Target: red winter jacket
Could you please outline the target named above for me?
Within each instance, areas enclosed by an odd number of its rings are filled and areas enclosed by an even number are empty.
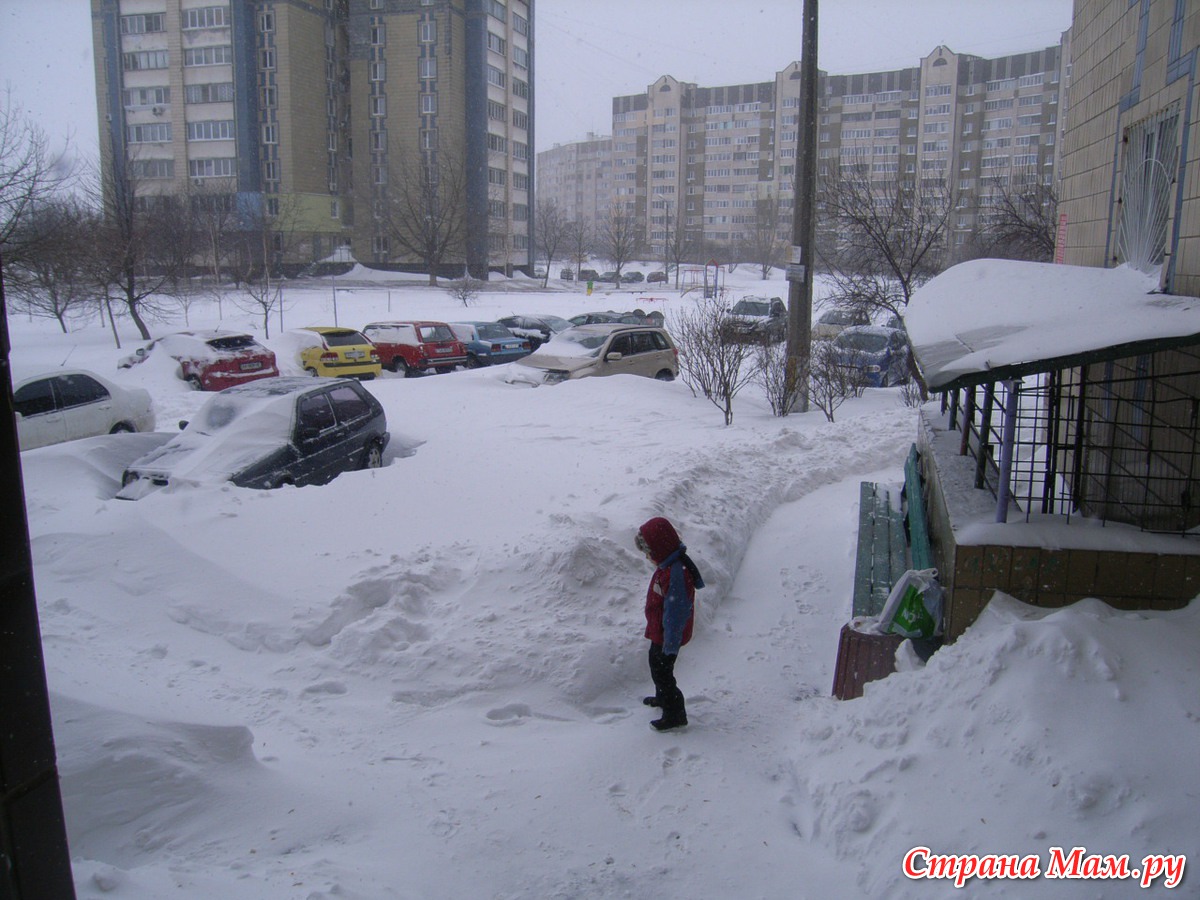
[[[656,517],[644,523],[639,530],[650,550],[650,555],[656,566],[648,588],[645,609],[647,624],[644,636],[654,643],[663,645],[664,652],[671,656],[690,640],[693,631],[695,589],[704,585],[693,576],[692,567],[683,564],[682,558],[686,554],[686,550],[672,524],[666,518]],[[680,579],[682,586],[674,583],[672,579]]]

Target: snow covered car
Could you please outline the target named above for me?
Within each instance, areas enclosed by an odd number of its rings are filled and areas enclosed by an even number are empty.
[[[279,375],[275,354],[256,340],[252,335],[235,332],[211,331],[184,331],[160,337],[119,362],[119,367],[127,368],[145,361],[152,353],[164,352],[179,363],[177,375],[198,390],[218,391],[236,384]]]
[[[354,380],[289,376],[235,386],[212,396],[178,435],[130,465],[124,472],[118,499],[138,499],[165,486],[231,483],[240,487],[273,488],[289,484],[299,486],[327,483],[344,471],[379,467],[390,436],[383,407],[364,387]]]
[[[870,317],[864,312],[835,309],[824,312],[812,326],[811,335],[813,340],[832,340],[843,330],[849,327],[871,325]]]
[[[536,350],[540,345],[550,340],[554,335],[562,332],[571,327],[572,323],[557,316],[540,314],[536,315],[516,315],[500,318],[498,322],[506,327],[515,335],[529,340],[532,349]]]
[[[313,376],[354,377],[366,380],[375,378],[381,371],[380,357],[376,348],[361,332],[348,328],[313,326],[290,331],[288,335],[300,341],[299,361],[304,371]]]
[[[142,388],[124,388],[92,372],[84,370],[57,370],[53,372],[24,379],[13,386],[14,409],[20,450],[26,450],[66,441],[112,433],[153,431],[157,423],[150,394]]]
[[[909,354],[907,338],[903,331],[879,326],[852,326],[842,331],[833,340],[834,361],[839,366],[858,370],[864,382],[870,386],[881,387],[903,383],[908,380],[908,364]]]
[[[467,365],[467,349],[446,323],[431,321],[390,321],[367,324],[361,331],[375,345],[383,368],[409,376],[432,370],[441,373],[450,372],[459,365]]]
[[[506,327],[495,322],[477,322],[456,322],[448,324],[456,337],[465,344],[467,355],[467,367],[472,368],[515,361],[533,351],[530,342],[513,334]]]
[[[589,376],[632,374],[668,381],[674,380],[678,374],[678,352],[666,330],[654,327],[619,324],[592,324],[575,327],[557,336],[529,356],[517,361],[512,368],[508,377],[509,382],[522,381],[533,384],[552,383]]]
[[[756,340],[763,339],[773,341],[783,340],[787,332],[787,308],[780,297],[767,298],[750,296],[739,299],[730,310],[723,323],[727,337],[733,340]]]

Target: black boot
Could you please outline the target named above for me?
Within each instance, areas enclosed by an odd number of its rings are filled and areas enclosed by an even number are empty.
[[[672,715],[664,714],[662,718],[651,722],[651,726],[659,731],[664,731],[684,727],[688,725],[688,721],[685,713],[680,712]]]
[[[643,704],[649,707],[658,708],[662,706],[662,702],[660,698],[656,696],[648,696],[643,698]]]

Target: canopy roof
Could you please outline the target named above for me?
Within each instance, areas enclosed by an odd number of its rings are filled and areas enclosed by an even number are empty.
[[[1109,269],[990,259],[961,263],[938,275],[915,292],[903,317],[914,355],[930,389],[940,391],[1109,359],[1121,358],[1170,347],[1200,343],[1200,299],[1156,293],[1157,279],[1127,267]]]

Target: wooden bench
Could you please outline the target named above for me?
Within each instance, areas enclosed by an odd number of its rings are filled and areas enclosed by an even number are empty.
[[[854,617],[878,617],[892,588],[907,569],[933,568],[932,555],[919,466],[919,453],[913,444],[905,464],[905,481],[902,489],[867,481],[860,484],[860,505],[852,613]],[[841,630],[833,693],[841,700],[861,696],[864,683],[884,677],[894,671],[894,653],[903,638],[894,634],[882,635],[857,632],[848,624]]]

